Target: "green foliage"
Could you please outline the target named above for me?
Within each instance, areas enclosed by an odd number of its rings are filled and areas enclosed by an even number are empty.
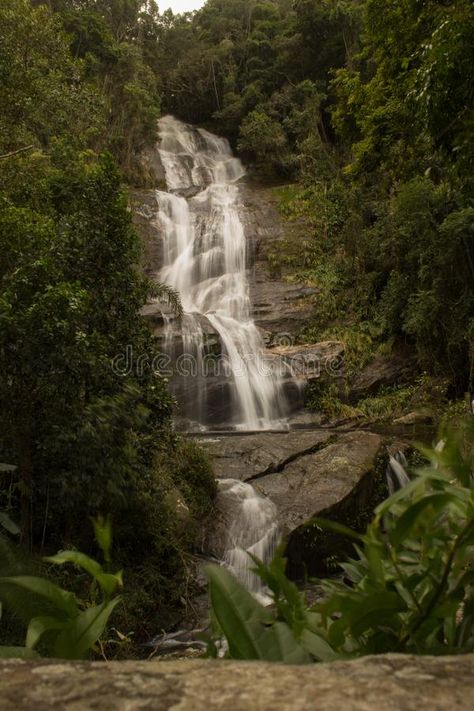
[[[163,27],[159,73],[165,109],[187,120],[202,123],[212,119],[219,129],[240,145],[245,154],[261,168],[293,175],[300,166],[308,166],[321,151],[321,140],[325,131],[326,92],[330,70],[343,64],[345,49],[352,54],[357,43],[356,32],[359,10],[357,2],[341,3],[311,1],[292,4],[285,0],[258,2],[251,0],[210,0],[195,15],[174,17]]]
[[[193,16],[173,17],[163,27],[160,78],[166,109],[195,122],[210,122],[227,134],[258,169],[299,181],[282,196],[284,213],[289,219],[288,238],[268,260],[271,272],[317,287],[313,322],[308,325],[318,339],[337,324],[350,328],[363,321],[378,331],[374,349],[383,343],[407,345],[416,352],[419,369],[440,375],[449,372],[457,396],[472,387],[472,344],[474,259],[472,233],[472,83],[468,69],[472,64],[473,8],[468,0],[388,3],[378,0],[359,2],[268,2],[211,0]]]
[[[274,602],[274,609],[264,608],[255,601],[230,574],[220,569],[211,569],[209,573],[213,612],[229,644],[229,656],[236,658],[254,658],[292,662],[296,653],[302,662],[301,645],[312,662],[392,652],[426,654],[451,654],[472,652],[474,645],[474,600],[472,580],[472,561],[474,549],[474,494],[473,479],[474,425],[471,420],[443,435],[446,444],[442,450],[423,450],[431,464],[417,471],[411,483],[378,506],[365,534],[359,535],[338,523],[317,520],[313,522],[356,540],[357,557],[341,564],[344,581],[323,580],[324,595],[322,601],[308,609],[301,592],[286,578],[281,551],[268,568],[256,560],[256,572],[270,589]],[[287,645],[278,644],[283,637]]]
[[[81,552],[68,550],[46,558],[46,561],[54,565],[71,564],[84,571],[90,576],[92,584],[89,601],[79,601],[74,594],[61,588],[46,578],[19,575],[0,578],[0,599],[5,605],[14,609],[27,625],[25,648],[1,647],[0,656],[20,656],[26,658],[34,655],[34,650],[39,646],[49,656],[66,659],[81,659],[88,655],[104,632],[110,617],[121,598],[113,596],[117,588],[122,585],[122,572],[114,573],[107,572],[101,564]],[[106,561],[110,560],[111,532],[110,521],[98,520],[94,522],[97,541]]]
[[[309,663],[314,658],[326,660],[334,656],[326,643],[311,628],[311,616],[302,607],[300,595],[295,586],[286,580],[280,569],[276,567],[280,558],[264,571],[267,578],[271,576],[280,599],[280,607],[284,607],[293,624],[276,619],[270,610],[257,601],[229,572],[218,566],[208,567],[209,589],[213,613],[229,645],[228,655],[235,659],[248,659],[283,662],[291,664],[300,664]],[[283,593],[288,596],[282,600]],[[297,629],[302,628],[299,635]]]
[[[0,331],[1,461],[11,462],[12,469],[0,471],[0,531],[32,551],[51,552],[74,541],[86,555],[95,547],[84,520],[101,512],[114,517],[117,558],[126,569],[134,568],[124,591],[126,612],[147,630],[160,628],[181,603],[186,591],[186,559],[199,518],[210,510],[214,490],[209,466],[198,453],[179,445],[171,432],[171,400],[164,379],[144,368],[123,373],[114,365],[128,350],[150,364],[158,353],[156,340],[138,313],[146,300],[164,300],[181,315],[179,296],[163,285],[152,284],[139,273],[140,243],[132,228],[119,167],[130,181],[140,181],[139,153],[155,141],[159,102],[156,71],[162,22],[154,3],[56,0],[46,3],[27,0],[6,0],[0,7]],[[167,500],[179,486],[191,512],[187,529]],[[54,580],[80,594],[81,585],[64,567],[55,565]],[[146,611],[130,601],[142,594],[141,579],[146,579]]]

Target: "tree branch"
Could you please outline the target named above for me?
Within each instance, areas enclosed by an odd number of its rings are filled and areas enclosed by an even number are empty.
[[[4,154],[0,154],[0,159],[3,159],[8,158],[31,149],[34,147],[34,143],[29,145],[25,146],[10,152]]]

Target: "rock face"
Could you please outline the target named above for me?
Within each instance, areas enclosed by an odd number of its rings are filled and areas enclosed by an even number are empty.
[[[266,346],[293,344],[296,335],[311,316],[312,308],[310,298],[314,291],[300,284],[288,284],[271,276],[269,269],[268,253],[283,236],[283,230],[271,191],[252,187],[244,180],[239,183],[239,213],[247,240],[247,273],[253,316]],[[165,224],[158,214],[163,205],[159,190],[163,188],[163,170],[158,151],[152,151],[148,157],[147,169],[151,176],[155,175],[156,189],[136,189],[130,191],[130,203],[134,225],[141,236],[144,247],[141,268],[152,280],[157,280],[164,262],[166,234]],[[196,420],[217,429],[223,422],[232,423],[232,409],[238,401],[239,390],[225,377],[219,376],[201,379],[201,389],[188,379],[183,385],[176,373],[170,377],[174,396],[179,404],[178,416],[181,422]],[[184,316],[193,321],[192,329],[187,330],[183,321],[183,327],[168,329],[168,324],[173,325],[173,314],[162,304],[156,302],[145,305],[141,313],[147,320],[155,336],[167,345],[161,349],[171,356],[174,363],[182,355],[185,344],[191,343],[191,355],[219,356],[223,350],[219,335],[207,317],[215,307],[209,308],[206,313]],[[281,386],[278,396],[288,404],[284,411],[291,414],[303,406],[302,388],[303,378],[298,381],[292,378],[288,366],[282,365],[279,354],[268,351],[265,355],[275,366],[275,371],[282,374],[280,378]],[[209,228],[209,203],[197,200],[192,204],[192,219],[198,235]],[[202,391],[208,391],[207,402],[201,402]],[[202,332],[203,343],[192,336]],[[205,420],[197,416],[206,413]],[[194,249],[200,240],[195,240]],[[195,193],[200,187],[193,187]]]
[[[267,345],[288,345],[308,322],[314,310],[313,300],[318,290],[298,283],[287,283],[270,272],[268,259],[270,252],[277,250],[279,241],[284,239],[285,233],[283,222],[277,209],[277,200],[269,189],[261,185],[253,183],[248,179],[240,184],[245,209],[244,222],[248,244],[249,262],[253,271],[250,276],[250,294],[253,307],[253,316],[258,326],[267,332]]]
[[[144,186],[157,187],[162,187],[166,185],[165,171],[158,152],[155,147],[150,147],[143,151],[140,157],[140,164],[142,175],[142,183]]]
[[[293,460],[279,473],[267,475],[255,481],[254,486],[259,492],[267,496],[277,505],[281,525],[287,532],[292,532],[315,515],[341,514],[347,508],[353,506],[360,508],[369,503],[374,463],[384,441],[379,435],[363,431],[346,433],[337,438],[335,442],[312,454],[308,454]]]
[[[304,525],[316,515],[349,522],[370,507],[378,472],[378,457],[385,451],[383,437],[370,432],[360,431],[340,433],[328,430],[318,430],[283,433],[264,433],[240,437],[222,437],[208,443],[212,455],[216,477],[226,479],[238,479],[252,484],[257,493],[270,499],[277,506],[277,519],[282,532],[287,536],[288,571],[292,577],[319,573],[324,559],[336,552],[340,552],[340,539],[325,540],[324,547],[317,547],[318,532]],[[215,516],[204,536],[203,552],[222,558],[225,535],[236,515],[233,501],[222,489],[217,498]]]
[[[300,330],[307,324],[313,309],[312,298],[317,291],[302,284],[289,284],[271,275],[268,262],[268,254],[284,236],[284,228],[276,207],[276,201],[268,189],[250,184],[245,180],[240,183],[243,206],[243,222],[248,243],[247,254],[249,272],[250,294],[255,322],[263,331],[268,345],[289,345]],[[155,216],[158,206],[155,189],[134,189],[129,195],[134,225],[142,238],[144,253],[141,265],[146,274],[152,277],[156,276],[163,264],[163,232]],[[163,189],[164,174],[157,150],[144,157],[152,182],[158,189]]]
[[[311,382],[318,379],[327,380],[334,378],[339,379],[343,375],[345,344],[339,341],[325,341],[314,344],[295,346],[275,346],[270,352],[279,356],[283,361],[290,366],[297,377],[307,382]]]
[[[471,711],[474,691],[474,655],[443,657],[383,655],[356,660],[304,666],[287,666],[267,663],[205,660],[104,662],[25,662],[17,660],[1,660],[0,665],[0,711],[15,711],[30,709],[37,711],[87,711],[92,708],[98,711],[188,711],[220,711],[225,708],[235,711],[315,711],[418,711],[425,708],[434,711]]]
[[[394,420],[393,423],[396,425],[407,425],[428,424],[432,424],[435,418],[434,414],[432,410],[428,408],[423,408],[411,412],[401,417]]]
[[[163,242],[162,230],[156,218],[156,213],[158,209],[158,204],[155,190],[147,189],[129,190],[129,200],[132,213],[132,221],[137,231],[141,238],[143,248],[142,259],[140,266],[146,275],[152,278],[156,276],[161,268],[163,261]]]
[[[412,371],[413,365],[407,355],[401,354],[387,356],[383,355],[377,357],[363,369],[352,377],[349,383],[349,398],[351,402],[355,403],[362,398],[377,394],[381,387],[404,384],[408,380]]]

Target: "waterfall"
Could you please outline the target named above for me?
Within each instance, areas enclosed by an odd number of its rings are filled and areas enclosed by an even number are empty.
[[[395,454],[394,456],[390,455],[386,470],[386,479],[389,492],[389,495],[393,495],[397,491],[403,488],[410,483],[410,478],[407,473],[408,463],[403,452],[399,450]]]
[[[279,539],[279,529],[277,521],[277,510],[275,504],[269,499],[258,494],[251,485],[238,480],[227,479],[219,481],[220,495],[232,501],[233,518],[229,526],[224,544],[224,551],[223,561],[246,588],[263,603],[269,603],[270,599],[260,578],[251,571],[254,565],[249,552],[268,565],[272,561]]]
[[[180,366],[179,373],[173,380],[172,387],[186,417],[202,429],[206,428],[214,411],[214,423],[239,429],[254,430],[282,427],[287,409],[282,387],[285,374],[276,372],[264,355],[263,339],[251,316],[247,270],[246,241],[241,215],[240,194],[237,182],[245,173],[242,163],[233,156],[227,140],[185,124],[167,115],[159,121],[159,154],[166,173],[167,192],[157,191],[158,217],[164,235],[163,266],[158,278],[179,292],[185,314],[180,326],[170,322],[166,330],[165,349]],[[218,334],[222,357],[218,361],[209,344],[211,332]]]

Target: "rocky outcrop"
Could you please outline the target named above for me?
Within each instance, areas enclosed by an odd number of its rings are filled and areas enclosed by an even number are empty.
[[[0,710],[7,711],[34,709],[38,711],[87,711],[92,708],[98,711],[187,711],[220,711],[225,707],[237,711],[315,711],[417,711],[428,708],[432,711],[471,711],[474,691],[474,655],[443,657],[382,655],[355,660],[305,666],[286,666],[270,663],[205,660],[102,662],[25,662],[17,660],[0,661]]]
[[[158,206],[155,190],[136,189],[134,190],[129,190],[129,200],[132,216],[132,221],[141,239],[142,245],[142,253],[140,266],[144,273],[152,279],[156,277],[163,263],[163,251],[162,230],[156,217]]]
[[[383,437],[364,431],[343,432],[317,430],[283,433],[264,433],[240,437],[222,437],[208,443],[213,458],[215,474],[222,479],[237,479],[251,483],[257,493],[269,498],[277,507],[277,517],[282,533],[286,534],[288,569],[291,577],[300,577],[306,573],[319,573],[325,566],[326,557],[344,551],[346,540],[341,543],[340,536],[327,536],[318,549],[314,543],[320,540],[319,529],[307,526],[308,521],[317,515],[350,523],[367,512],[370,516],[379,473],[378,458],[385,450]],[[203,551],[218,558],[222,558],[225,535],[236,516],[239,501],[232,499],[222,487],[216,500],[216,513],[203,539]]]
[[[376,458],[382,446],[383,438],[371,432],[357,431],[343,434],[333,443],[312,454],[307,454],[293,460],[279,473],[267,475],[255,481],[254,486],[258,491],[268,497],[277,505],[280,523],[287,532],[293,532],[315,515],[342,515],[350,508],[360,509],[369,503]]]
[[[259,433],[245,436],[225,436],[213,439],[207,445],[212,458],[215,475],[219,478],[231,478],[246,481],[251,481],[271,473],[281,472],[287,464],[302,456],[318,450],[326,444],[332,436],[330,431],[319,430],[304,432]]]
[[[333,378],[338,379],[342,377],[344,372],[344,362],[345,344],[340,341],[323,341],[315,344],[294,346],[277,346],[271,349],[271,353],[280,357],[291,369],[295,376],[307,382],[311,382],[318,379],[329,380]]]
[[[248,178],[241,182],[241,192],[244,209],[244,223],[248,244],[249,264],[252,270],[249,276],[250,286],[250,294],[255,322],[267,335],[267,345],[287,345],[293,342],[295,337],[308,323],[314,311],[313,299],[318,290],[300,283],[289,283],[270,271],[269,254],[278,250],[278,243],[285,238],[285,227],[277,208],[277,199],[269,188],[253,182]]]
[[[269,189],[251,184],[246,179],[240,183],[244,226],[248,243],[248,257],[250,292],[254,320],[261,329],[268,346],[292,344],[297,333],[306,325],[313,311],[312,298],[317,291],[302,284],[287,283],[271,274],[268,259],[269,253],[284,236],[284,228],[276,206],[276,200]],[[155,189],[134,189],[129,194],[133,222],[142,239],[143,247],[142,268],[149,277],[156,277],[163,263],[163,233],[156,216],[158,207]],[[163,168],[159,159],[158,151],[151,151],[142,157],[153,188],[165,190]]]
[[[434,413],[431,409],[427,408],[420,408],[394,420],[393,423],[395,425],[404,425],[431,424],[435,421],[435,417]]]
[[[370,363],[361,370],[353,375],[349,382],[349,400],[355,404],[359,399],[375,395],[383,387],[398,385],[408,382],[413,372],[413,364],[407,354],[400,353],[392,355],[382,355],[378,356]]]
[[[141,178],[141,184],[145,187],[164,189],[166,189],[166,181],[165,170],[160,158],[159,153],[155,146],[144,149],[139,158]]]

